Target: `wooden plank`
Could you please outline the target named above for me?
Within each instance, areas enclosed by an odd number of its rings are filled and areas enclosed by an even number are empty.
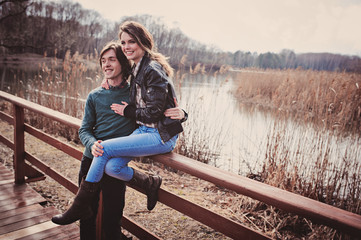
[[[45,175],[36,169],[32,166],[25,162],[25,176],[27,177],[26,181],[27,183],[30,182],[36,181],[43,180],[45,179]]]
[[[57,213],[53,211],[55,210],[51,208],[43,208],[42,206],[42,208],[34,210],[30,212],[26,212],[15,214],[17,215],[10,216],[5,219],[0,219],[0,226],[5,226],[20,222],[25,220],[37,217],[48,214],[48,213],[52,213],[56,214]]]
[[[25,176],[28,178],[24,181],[27,182],[27,183],[37,181],[44,180],[45,178],[44,174],[40,172],[36,169],[29,165],[28,163],[24,162],[25,168]],[[1,175],[0,179],[14,179],[14,174],[8,170],[6,169],[0,169],[0,175]],[[1,181],[0,183],[1,185]]]
[[[6,167],[2,164],[0,164],[1,168],[0,169],[1,173],[12,173],[11,170]]]
[[[51,217],[60,212],[53,207],[44,208],[39,203],[47,201],[42,197],[27,184],[14,184],[14,175],[7,168],[2,165],[0,165],[0,193],[0,239],[53,239],[79,239],[80,233],[78,226],[75,224],[61,226],[54,224],[50,221]],[[3,180],[5,176],[9,176],[10,180]]]
[[[25,161],[25,148],[24,115],[24,109],[19,106],[15,105],[13,105],[14,115],[15,115],[14,120],[14,154],[14,161],[15,183],[20,184],[25,182],[25,165],[24,167]]]
[[[1,171],[10,172],[10,170],[2,164],[0,164],[0,169]]]
[[[5,173],[4,174],[9,172],[9,170],[1,168],[0,171],[1,174]]]
[[[68,239],[66,240],[76,239],[80,239],[80,235],[79,230],[76,231],[72,230],[74,231],[67,232],[63,232],[60,234],[55,235],[44,238],[42,239],[45,240],[61,240]]]
[[[83,153],[83,152],[73,147],[69,144],[60,141],[52,136],[41,131],[31,126],[32,125],[25,124],[25,131],[37,138],[54,147],[75,158],[78,160],[81,160]]]
[[[70,191],[75,194],[76,194],[78,190],[78,186],[76,185],[70,180],[62,176],[62,174],[54,170],[43,162],[37,158],[28,153],[26,153],[26,159],[35,166],[47,175],[54,179],[56,181]]]
[[[3,201],[1,201],[0,212],[0,213],[11,210],[17,208],[24,207],[32,204],[39,203],[46,201],[46,200],[39,195],[37,195],[29,199],[7,199]]]
[[[123,228],[130,232],[134,235],[140,239],[154,240],[158,240],[162,238],[160,238],[151,232],[149,231],[144,227],[139,224],[138,224],[129,218],[125,216],[123,216],[122,220],[121,218],[122,226]]]
[[[9,191],[11,192],[24,191],[29,188],[28,185],[24,184],[16,184],[13,182],[10,183],[1,185],[0,188],[0,190],[6,192],[4,191],[9,192]]]
[[[0,134],[0,142],[1,142],[11,149],[14,149],[14,145],[13,142],[8,139],[4,136]]]
[[[13,173],[11,172],[7,169],[2,169],[0,170],[1,174],[2,174]]]
[[[1,179],[5,179],[3,180],[7,179],[5,180],[12,179],[14,182],[14,174],[12,173],[2,173],[1,175]]]
[[[185,199],[175,195],[168,191],[161,189],[159,191],[159,201],[178,211],[179,211],[208,226],[215,230],[220,232],[233,239],[247,239],[251,240],[256,239],[270,239],[268,236],[260,232],[254,230],[246,226],[224,217],[201,206],[191,202]]]
[[[10,183],[14,183],[14,179],[12,178],[13,179],[1,180],[0,181],[0,186],[3,185],[9,184]]]
[[[72,225],[67,225],[61,226],[55,225],[57,226],[52,228],[46,229],[43,230],[45,231],[40,231],[36,233],[26,236],[18,238],[17,240],[32,240],[45,239],[49,238],[51,239],[55,239],[58,237],[63,237],[60,239],[73,239],[71,238],[79,239],[80,233],[79,228],[74,224],[70,224]]]
[[[168,191],[161,188],[159,191],[159,199],[158,201],[188,216],[224,234],[225,235],[234,239],[270,239],[268,236],[260,232],[254,230],[248,227],[206,209],[201,206],[191,202],[172,193]],[[124,223],[124,228],[131,232],[139,232],[136,226],[127,226],[132,222],[127,219]],[[133,186],[131,187],[143,193],[145,193],[143,190]],[[141,235],[140,238],[146,238],[145,236]]]
[[[70,127],[77,129],[79,128],[81,124],[81,120],[79,119],[54,110],[50,109],[38,104],[28,101],[24,99],[5,92],[4,91],[0,91],[0,97],[6,100],[23,108],[28,109],[45,117],[59,122],[64,124]]]
[[[1,194],[0,197],[0,206],[7,204],[6,202],[12,199],[22,199],[38,197],[39,195],[27,189],[24,189],[24,192],[23,192],[19,190],[14,192],[3,190],[1,191],[5,194]],[[42,202],[45,200],[44,198]]]
[[[32,205],[27,206],[20,208],[18,208],[4,212],[3,211],[0,215],[0,220],[6,218],[14,216],[20,214],[24,213],[38,210],[44,208],[39,204],[34,204]]]
[[[29,227],[14,231],[6,233],[2,235],[0,235],[0,239],[16,239],[20,238],[37,233],[42,231],[56,227],[56,225],[50,221],[46,221],[44,222],[30,226]]]
[[[9,224],[2,226],[0,226],[0,234],[4,234],[15,231],[18,231],[19,229],[28,228],[34,225],[37,225],[45,222],[50,221],[51,217],[58,213],[54,208],[45,208],[44,207],[45,211],[43,215],[39,215],[34,217],[22,220]]]
[[[356,236],[361,236],[361,215],[346,211],[324,203],[290,192],[244,177],[214,167],[194,160],[175,153],[170,153],[153,156],[151,158],[166,165],[205,180],[247,196],[278,208],[313,220],[318,223],[324,224]]]
[[[0,192],[1,192],[0,196],[0,200],[4,200],[10,198],[14,196],[23,195],[21,194],[28,196],[39,196],[39,194],[33,189],[29,186],[25,184],[20,184],[8,183],[10,184],[6,184],[0,185]]]
[[[0,187],[1,189],[2,185],[5,185],[16,182],[15,181],[14,176],[14,174],[2,164],[0,164]]]
[[[2,188],[1,190],[2,194],[0,195],[1,201],[2,202],[8,200],[6,199],[15,198],[25,198],[36,197],[40,197],[40,195],[38,194],[33,190],[28,187],[24,188],[14,188],[16,189],[8,188]],[[40,202],[42,202],[46,199],[42,198],[41,197],[42,201]],[[1,205],[3,205],[2,203]]]
[[[9,123],[11,125],[13,125],[13,117],[10,115],[4,112],[0,111],[0,119],[5,121]]]

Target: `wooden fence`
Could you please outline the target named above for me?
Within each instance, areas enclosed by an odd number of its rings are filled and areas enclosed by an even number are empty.
[[[192,175],[221,187],[228,189],[276,207],[285,211],[305,217],[315,222],[329,226],[354,236],[361,236],[361,216],[278,188],[210,166],[175,153],[152,156],[151,159],[170,167]],[[61,113],[4,92],[0,90],[0,98],[13,104],[13,117],[0,111],[0,118],[14,125],[14,142],[0,135],[0,141],[14,150],[15,183],[21,183],[44,179],[44,174],[52,178],[71,192],[76,193],[78,188],[75,184],[37,158],[25,151],[24,133],[26,132],[68,154],[76,159],[81,160],[82,152],[29,125],[24,122],[24,109],[40,115],[75,129],[80,128],[81,120]],[[233,239],[271,239],[267,235],[213,212],[161,188],[159,192],[159,201],[164,204],[216,230]],[[122,222],[122,226],[134,235],[141,239],[161,239],[157,236],[130,219],[124,216]],[[101,226],[101,214],[98,216],[98,239],[102,239]],[[41,172],[31,167],[29,163],[38,168]]]

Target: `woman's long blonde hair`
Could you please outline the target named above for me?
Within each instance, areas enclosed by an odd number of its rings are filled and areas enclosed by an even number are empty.
[[[157,51],[154,47],[154,42],[152,34],[141,24],[137,22],[133,21],[125,21],[120,27],[119,33],[118,35],[120,40],[122,32],[125,32],[133,37],[136,41],[139,46],[147,53],[148,53],[151,59],[156,61],[160,63],[168,76],[171,77],[173,76],[173,69],[168,62],[166,57],[162,54]]]

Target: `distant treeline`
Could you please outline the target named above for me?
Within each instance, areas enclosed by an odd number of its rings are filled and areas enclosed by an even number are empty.
[[[234,67],[251,67],[280,69],[289,68],[299,68],[319,70],[361,72],[361,58],[357,56],[350,56],[327,53],[314,53],[296,54],[291,50],[284,49],[279,53],[256,53],[237,51],[233,53],[222,51],[216,47],[201,43],[187,36],[178,28],[170,28],[164,24],[161,18],[149,15],[125,16],[120,16],[118,22],[112,22],[105,20],[97,11],[85,9],[79,4],[66,0],[55,2],[39,0],[0,0],[0,54],[29,53],[45,54],[49,56],[55,56],[62,59],[69,49],[72,53],[78,52],[82,54],[97,54],[108,41],[117,39],[119,25],[126,20],[136,20],[145,25],[153,35],[159,51],[170,57],[171,64],[176,68],[180,63],[188,66],[200,63],[204,65],[207,70],[216,69],[223,65],[230,65]],[[239,46],[246,49],[248,46]]]

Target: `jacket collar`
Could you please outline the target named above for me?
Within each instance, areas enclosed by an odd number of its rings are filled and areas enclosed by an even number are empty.
[[[142,57],[139,68],[136,74],[136,76],[134,76],[134,81],[138,84],[140,84],[143,80],[143,71],[145,67],[149,65],[149,63],[151,60],[148,55],[149,54],[146,54]]]

